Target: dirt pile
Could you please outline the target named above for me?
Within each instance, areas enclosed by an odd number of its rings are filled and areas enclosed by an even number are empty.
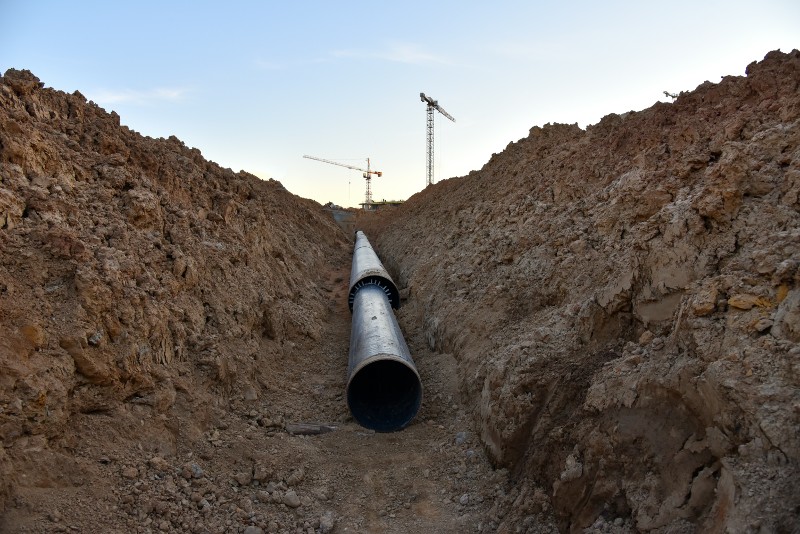
[[[800,524],[800,231],[800,52],[773,52],[747,68],[746,77],[727,77],[640,112],[610,115],[584,131],[573,125],[547,125],[496,154],[480,171],[427,188],[396,210],[359,221],[397,282],[407,288],[401,326],[421,330],[432,349],[456,358],[461,396],[479,427],[481,441],[496,463],[513,471],[514,491],[495,502],[492,512],[501,531],[530,528],[543,518],[541,502],[551,502],[562,529],[573,531],[592,526],[607,530],[790,532]]]
[[[24,434],[60,434],[70,412],[106,411],[124,399],[138,398],[164,412],[174,403],[176,386],[186,391],[216,387],[250,388],[260,379],[254,357],[264,345],[276,350],[302,336],[318,340],[324,308],[314,274],[331,258],[340,259],[346,251],[345,237],[314,203],[293,197],[279,183],[218,167],[176,139],[147,139],[119,125],[119,119],[80,97],[38,87],[40,82],[27,71],[7,71],[0,88],[2,131],[0,139],[0,224],[2,283],[0,290],[3,393],[17,396],[2,399],[2,439],[6,442]],[[185,370],[183,379],[160,372],[164,367]]]
[[[398,435],[366,432],[351,421],[343,398],[349,328],[347,301],[350,242],[320,205],[290,195],[279,183],[220,168],[177,140],[144,138],[80,95],[46,89],[31,72],[8,70],[0,81],[0,529],[17,532],[439,532],[543,532],[579,530],[685,532],[712,530],[790,532],[800,519],[800,202],[800,53],[771,53],[740,77],[728,77],[641,112],[609,116],[593,127],[547,125],[492,157],[482,170],[432,186],[399,207],[358,221],[404,291],[398,317],[424,384],[425,396],[417,421]],[[304,436],[294,424],[317,422],[336,431]]]
[[[344,400],[350,321],[347,299],[352,244],[321,205],[290,195],[279,183],[220,168],[176,139],[149,139],[120,125],[120,118],[75,95],[47,89],[28,71],[8,70],[0,80],[0,532],[151,532],[238,533],[418,532],[457,533],[494,530],[500,523],[492,504],[510,494],[506,469],[492,469],[457,393],[454,358],[430,352],[419,328],[406,337],[424,384],[425,400],[416,421],[399,435],[368,432],[353,422]],[[554,532],[552,521],[536,527]]]
[[[146,435],[153,449],[143,454],[172,457],[181,436],[199,440],[225,415],[231,398],[256,399],[266,390],[282,391],[293,385],[284,378],[286,363],[321,337],[329,309],[324,295],[331,290],[320,276],[332,264],[346,266],[350,254],[346,236],[317,204],[291,195],[280,184],[218,167],[176,139],[148,139],[120,125],[118,115],[106,112],[77,93],[71,95],[45,88],[30,72],[11,69],[0,80],[0,428],[1,504],[14,489],[81,485],[107,476],[76,464],[69,453],[95,440],[105,449],[105,463],[114,463],[109,441]],[[99,425],[81,415],[102,416],[121,436],[102,435]],[[292,409],[278,410],[272,401],[276,417],[292,416]],[[281,422],[258,417],[261,426],[280,426]],[[317,407],[320,416],[327,416],[324,398]]]

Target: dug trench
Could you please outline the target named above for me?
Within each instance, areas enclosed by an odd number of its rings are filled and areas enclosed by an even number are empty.
[[[0,528],[12,532],[581,532],[791,532],[799,522],[800,386],[800,52],[774,52],[748,66],[746,75],[706,84],[643,111],[609,115],[594,126],[546,125],[494,155],[481,170],[428,187],[396,209],[360,214],[355,225],[364,231],[402,291],[397,317],[425,388],[417,418],[401,432],[375,434],[353,423],[345,398],[350,319],[347,299],[352,240],[318,204],[290,195],[279,183],[221,168],[178,140],[143,137],[83,97],[49,89],[28,71],[7,70],[0,84]]]
[[[0,532],[460,532],[491,528],[489,511],[497,495],[507,491],[506,471],[491,468],[458,395],[453,357],[430,352],[419,337],[407,336],[423,381],[426,399],[413,424],[400,433],[372,433],[354,423],[345,400],[350,317],[347,288],[353,242],[319,204],[290,195],[279,183],[221,168],[177,139],[154,139],[137,134],[77,92],[69,94],[45,87],[31,72],[8,70],[0,81],[0,472]]]

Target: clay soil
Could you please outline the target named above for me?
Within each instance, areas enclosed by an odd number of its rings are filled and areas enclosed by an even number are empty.
[[[386,532],[796,532],[800,517],[800,53],[771,52],[741,77],[726,77],[639,112],[609,116],[585,130],[567,124],[538,127],[470,175],[437,183],[395,208],[357,218],[401,289],[402,306],[396,314],[424,382],[424,403],[414,423],[398,433],[376,434],[353,423],[344,398],[350,326],[347,296],[352,240],[320,205],[290,194],[280,183],[221,168],[178,140],[143,137],[82,96],[49,89],[28,71],[10,69],[0,80],[0,532]]]

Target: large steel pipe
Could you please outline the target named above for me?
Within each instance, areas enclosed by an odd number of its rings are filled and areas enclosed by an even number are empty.
[[[359,289],[365,285],[377,285],[385,292],[393,309],[399,308],[399,292],[391,277],[382,264],[365,235],[362,231],[357,231],[352,263],[348,301],[350,309],[352,312],[354,296]]]
[[[358,285],[351,298],[352,321],[348,373],[347,396],[348,405],[355,420],[364,427],[380,432],[389,432],[402,429],[412,421],[418,412],[422,402],[422,387],[420,378],[394,314],[384,279],[362,284],[353,283],[352,275],[361,273],[354,268],[351,274],[351,287]],[[383,268],[370,246],[369,250],[374,256],[373,263]],[[388,282],[395,286],[389,277]]]

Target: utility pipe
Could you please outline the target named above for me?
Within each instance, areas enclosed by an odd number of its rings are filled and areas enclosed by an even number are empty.
[[[384,267],[365,235],[362,231],[357,231],[352,262],[348,302],[351,312],[353,311],[353,299],[359,288],[365,285],[372,284],[379,286],[386,294],[392,308],[398,309],[400,303],[399,292],[391,277]]]
[[[347,395],[348,405],[355,420],[364,427],[380,432],[392,432],[404,428],[413,420],[420,408],[422,399],[422,387],[419,375],[394,314],[390,297],[394,294],[399,305],[398,291],[362,232],[358,232],[354,254],[349,301],[352,312],[352,321],[348,372]]]

